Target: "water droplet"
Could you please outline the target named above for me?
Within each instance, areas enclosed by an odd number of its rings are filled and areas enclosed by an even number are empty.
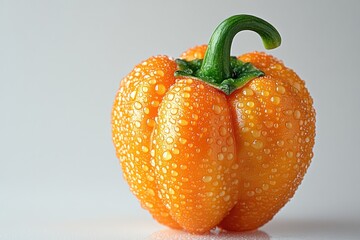
[[[193,80],[191,79],[186,79],[186,83],[188,84],[192,84],[193,82]]]
[[[207,140],[206,140],[208,144],[212,144],[214,140],[212,139],[214,138],[209,137],[211,138],[207,138]]]
[[[182,89],[185,91],[191,92],[191,90],[192,90],[190,86],[187,86]]]
[[[252,96],[253,94],[253,90],[249,88],[246,87],[242,89],[244,90],[242,91],[243,95],[248,96]]]
[[[282,70],[282,66],[279,64],[274,64],[276,65],[272,65],[271,68],[274,69],[278,70],[278,71]]]
[[[172,158],[172,154],[168,151],[165,151],[162,156],[164,157],[162,158],[166,161],[170,160]]]
[[[213,192],[207,192],[206,195],[208,197],[212,197],[213,196]]]
[[[232,160],[234,156],[232,153],[228,153],[230,154],[227,154],[227,158],[228,160]]]
[[[135,102],[134,105],[135,109],[139,110],[140,109],[142,108],[142,104],[139,102]]]
[[[132,91],[130,94],[130,98],[133,99],[135,99],[136,95],[136,91]]]
[[[178,148],[172,148],[172,152],[176,155],[178,155],[180,152]]]
[[[164,76],[164,72],[162,70],[158,70],[157,69],[156,74],[160,76]]]
[[[270,98],[271,102],[272,102],[276,105],[279,104],[281,99],[279,98],[281,97],[274,96]]]
[[[247,101],[247,106],[252,108],[252,106],[253,108],[255,104],[253,103],[255,102],[250,101],[248,103]]]
[[[158,84],[155,86],[155,90],[157,94],[162,95],[165,93],[166,89],[164,85],[162,84]]]
[[[181,137],[178,139],[181,144],[184,144],[188,141],[184,138],[181,138]]]
[[[149,167],[148,166],[144,164],[143,166],[142,164],[142,168],[144,171],[148,171],[149,169]]]
[[[238,109],[239,108],[243,108],[244,107],[244,103],[241,102],[237,104]]]
[[[211,181],[212,179],[212,177],[210,176],[204,176],[202,179],[203,182],[207,182],[206,183]]]
[[[266,97],[270,95],[268,91],[264,90],[262,90],[261,93],[261,95]]]
[[[285,145],[283,144],[286,143],[282,140],[278,140],[277,143],[277,145],[281,147]]]
[[[293,111],[291,110],[284,110],[283,113],[288,116],[292,115],[293,113]]]
[[[245,133],[249,131],[250,129],[248,127],[244,127],[240,130],[244,133]]]
[[[151,106],[156,107],[160,106],[159,105],[159,101],[151,101],[150,105],[151,103]]]
[[[228,145],[233,145],[234,141],[232,137],[228,137],[226,141]]]
[[[296,119],[300,119],[301,115],[301,114],[299,110],[295,110],[294,113],[294,118]]]
[[[149,149],[145,146],[142,146],[142,151],[146,153],[147,153]]]
[[[167,137],[166,142],[170,144],[173,143],[174,139],[171,137]]]
[[[213,107],[212,108],[215,113],[216,114],[220,114],[221,112],[221,107],[217,105],[213,105]]]
[[[227,129],[223,126],[222,125],[219,129],[219,132],[220,136],[225,136],[227,133]]]
[[[292,151],[287,151],[286,155],[288,158],[292,158],[294,154],[293,153]]]
[[[291,122],[286,122],[285,126],[287,127],[285,128],[291,129],[293,125],[292,124]]]
[[[269,185],[267,184],[263,184],[262,187],[263,190],[268,190],[269,189]]]
[[[152,196],[155,196],[155,193],[153,189],[149,188],[148,187],[147,192],[148,194]]]
[[[252,130],[251,132],[253,136],[253,137],[258,138],[261,136],[261,132],[258,130]]]
[[[167,95],[168,100],[173,100],[174,98],[174,94],[170,93]]]
[[[184,182],[188,182],[190,180],[188,178],[184,177],[183,177],[180,179]]]
[[[188,125],[188,121],[187,121],[183,119],[179,119],[178,122],[181,126],[185,126]]]
[[[251,197],[255,195],[255,192],[253,191],[248,191],[247,194],[247,196]]]
[[[264,150],[265,155],[266,154],[270,154],[270,149],[266,148]]]
[[[180,95],[184,98],[190,98],[190,93],[186,92],[185,92]]]
[[[142,88],[143,93],[144,92],[148,92],[149,90],[149,88],[145,86],[143,87]]]
[[[145,107],[143,110],[145,114],[149,114],[150,110],[148,107]]]
[[[296,82],[295,83],[294,81],[293,86],[297,91],[300,91],[301,90],[301,86],[300,83]]]
[[[196,120],[198,119],[198,115],[193,113],[192,116],[193,119]]]
[[[217,159],[221,161],[224,160],[224,154],[223,153],[220,153],[217,155]]]
[[[268,128],[272,128],[274,125],[275,124],[271,121],[264,121],[265,126]]]
[[[230,195],[225,195],[227,196],[224,196],[223,200],[224,198],[224,201],[229,201],[230,199]]]
[[[174,170],[171,170],[171,175],[175,177],[178,176],[178,172]]]
[[[265,163],[264,164],[263,162],[262,167],[266,169],[267,168],[269,167],[269,164]]]
[[[253,148],[257,149],[261,149],[263,146],[263,142],[258,140],[254,140],[256,141],[253,141],[252,146]]]
[[[147,119],[146,124],[150,127],[154,127],[155,125],[155,121],[152,119]]]
[[[152,204],[148,202],[145,203],[146,207],[151,208],[153,208],[153,204]]]
[[[180,169],[185,170],[187,169],[187,166],[185,165],[180,165]]]
[[[277,92],[281,94],[284,94],[286,90],[285,89],[283,86],[277,86],[276,89]]]
[[[141,124],[139,121],[135,121],[135,123],[134,123],[137,128],[140,128]]]
[[[175,194],[175,192],[172,188],[168,188],[170,189],[168,190],[171,195]]]

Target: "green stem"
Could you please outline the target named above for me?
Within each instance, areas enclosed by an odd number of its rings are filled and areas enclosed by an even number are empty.
[[[281,43],[281,37],[277,30],[269,23],[257,17],[249,15],[235,15],[223,21],[215,30],[211,37],[205,56],[197,76],[209,79],[213,79],[215,83],[220,83],[224,80],[233,77],[231,76],[230,61],[230,52],[233,39],[237,33],[243,30],[249,30],[254,31],[260,35],[263,41],[263,43],[266,49],[272,49],[278,47]]]

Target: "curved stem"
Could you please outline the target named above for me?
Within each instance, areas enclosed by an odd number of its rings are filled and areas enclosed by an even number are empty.
[[[260,35],[263,41],[263,43],[266,49],[272,49],[278,47],[281,43],[281,37],[277,30],[269,23],[257,17],[249,15],[235,15],[223,21],[215,30],[210,39],[206,53],[198,75],[202,77],[210,78],[219,83],[224,80],[231,77],[230,62],[230,52],[233,39],[237,33],[243,30],[249,30],[254,31]]]

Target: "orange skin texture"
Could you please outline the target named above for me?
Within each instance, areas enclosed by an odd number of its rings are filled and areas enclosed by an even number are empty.
[[[312,158],[315,134],[315,113],[312,99],[302,80],[292,70],[285,67],[282,62],[264,53],[253,52],[238,57],[244,62],[250,62],[256,67],[264,72],[265,76],[254,79],[228,96],[202,81],[194,78],[184,77],[174,78],[175,62],[164,56],[152,57],[135,67],[133,71],[121,81],[120,88],[116,96],[112,113],[112,133],[117,155],[122,166],[124,175],[133,193],[158,222],[173,228],[183,229],[191,233],[204,233],[217,226],[230,231],[244,231],[257,229],[269,221],[291,198],[300,184]],[[182,54],[181,58],[188,60],[205,57],[206,45],[202,45],[190,49]]]

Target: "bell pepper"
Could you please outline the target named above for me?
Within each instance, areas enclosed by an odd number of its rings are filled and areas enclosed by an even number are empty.
[[[174,60],[166,56],[151,57],[137,65],[121,82],[112,110],[112,132],[113,142],[126,180],[143,207],[159,222],[172,228],[183,229],[191,233],[204,233],[215,227],[233,231],[244,231],[256,229],[268,222],[291,198],[300,184],[312,158],[315,134],[315,113],[312,99],[304,83],[294,71],[288,68],[280,61],[266,53],[254,52],[235,57],[230,57],[230,50],[234,35],[243,30],[250,30],[260,34],[266,49],[279,47],[281,40],[280,35],[272,25],[258,17],[247,15],[236,15],[225,20],[216,28],[208,44],[192,48],[182,54],[181,58]]]

